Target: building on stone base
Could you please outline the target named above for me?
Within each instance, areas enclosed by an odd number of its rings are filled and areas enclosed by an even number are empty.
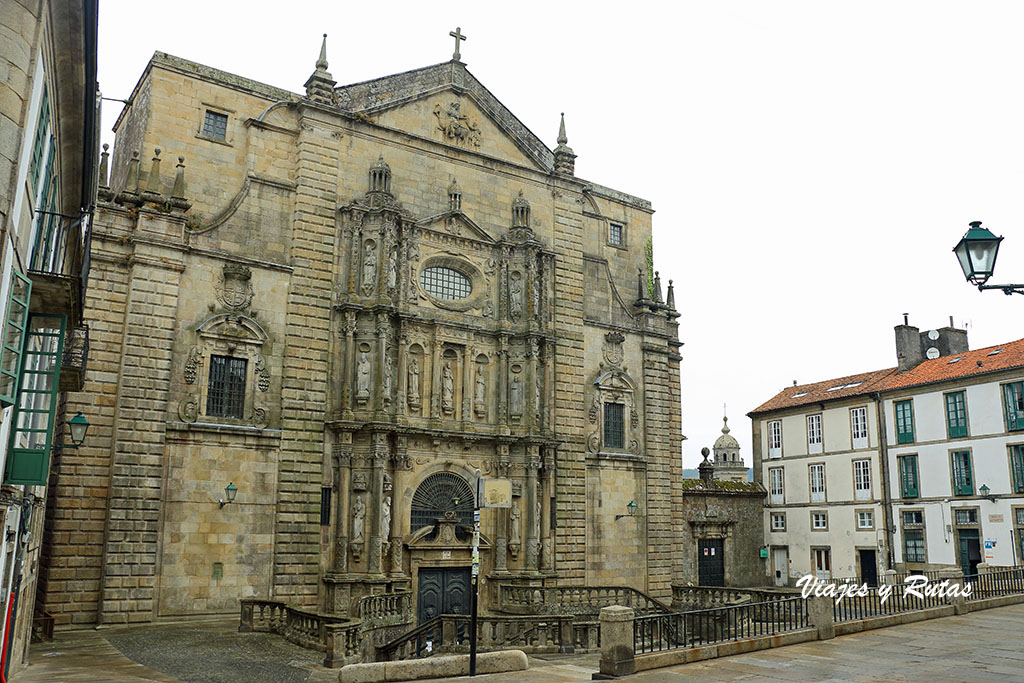
[[[85,391],[70,396],[66,411],[92,409],[90,443],[60,458],[43,608],[62,625],[135,622],[175,615],[237,613],[242,598],[273,598],[326,613],[349,615],[362,596],[409,590],[419,617],[468,609],[474,474],[512,480],[513,507],[481,511],[481,610],[492,607],[498,585],[626,585],[667,600],[686,554],[678,536],[681,497],[679,345],[673,290],[651,274],[645,251],[652,230],[650,202],[576,177],[563,121],[553,151],[508,111],[459,59],[348,86],[338,86],[328,71],[326,43],[301,95],[162,53],[154,54],[116,124],[117,139],[97,208],[87,315],[94,320],[92,365]],[[81,516],[103,519],[95,529],[78,526]]]

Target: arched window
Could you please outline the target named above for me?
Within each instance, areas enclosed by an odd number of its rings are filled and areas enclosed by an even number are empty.
[[[450,512],[454,514],[459,526],[457,535],[463,540],[463,534],[472,529],[474,504],[474,493],[469,483],[459,475],[449,472],[440,472],[428,476],[419,486],[413,496],[411,507],[411,518],[410,529],[414,531],[423,527],[435,525],[438,519],[446,516]]]

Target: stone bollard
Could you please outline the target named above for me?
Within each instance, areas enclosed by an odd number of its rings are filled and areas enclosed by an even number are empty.
[[[241,613],[240,617],[239,632],[253,632],[253,614],[254,608],[252,600],[242,599],[240,602]]]
[[[601,650],[600,665],[600,674],[604,676],[618,677],[632,674],[636,671],[634,655],[634,610],[627,607],[611,606],[600,609]]]
[[[976,570],[978,575],[986,574],[992,571],[992,567],[986,562],[978,563]]]
[[[835,638],[834,607],[834,602],[832,598],[821,596],[811,596],[806,599],[808,615],[810,621],[813,626],[817,628],[817,634],[819,640]]]
[[[964,581],[962,571],[957,568],[939,569],[936,581],[940,583],[948,579],[950,586],[957,586],[963,589],[964,585]],[[957,594],[947,597],[947,601],[954,607],[955,614],[960,615],[968,613],[965,597],[959,591]]]
[[[896,581],[896,574],[895,570],[887,569],[882,572],[882,585],[895,585]]]

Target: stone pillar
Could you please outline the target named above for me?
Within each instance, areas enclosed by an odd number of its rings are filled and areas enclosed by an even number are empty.
[[[497,421],[499,425],[504,425],[506,428],[509,423],[508,404],[508,385],[509,363],[508,338],[503,335],[500,339],[499,355],[500,359],[499,364]]]
[[[353,370],[355,365],[356,349],[354,334],[356,327],[356,311],[345,311],[343,326],[345,337],[343,381],[342,403],[343,417],[350,420],[353,416],[353,408],[354,384]]]
[[[895,585],[896,581],[896,574],[895,570],[889,569],[882,571],[882,579],[881,583],[884,585]]]
[[[397,412],[400,415],[408,415],[407,393],[408,389],[408,349],[407,324],[403,321],[400,326],[398,345],[398,370],[397,385],[398,389],[397,400],[398,401]]]
[[[390,576],[398,578],[404,578],[404,551],[401,533],[401,520],[406,518],[408,514],[402,507],[402,497],[401,493],[404,488],[407,472],[410,466],[408,452],[408,436],[397,436],[396,450],[393,460],[393,483],[390,540]]]
[[[809,622],[817,629],[818,640],[835,638],[834,610],[833,612],[834,603],[832,599],[824,596],[811,596],[806,599]]]
[[[627,676],[636,672],[634,653],[634,630],[633,623],[635,615],[632,608],[617,606],[611,606],[600,609],[601,655],[599,665],[600,674],[613,677]]]
[[[389,455],[388,451],[387,434],[381,432],[372,434],[373,443],[372,448],[373,466],[370,486],[371,488],[367,514],[368,520],[367,528],[369,529],[368,573],[378,575],[382,574],[382,518],[384,467]]]
[[[378,313],[376,324],[376,330],[378,346],[378,357],[376,381],[377,407],[382,413],[386,411],[390,402],[390,398],[384,390],[385,386],[385,373],[386,359],[388,352],[388,340],[390,329],[390,325],[387,313]]]
[[[334,478],[336,495],[335,536],[333,567],[333,572],[344,573],[348,570],[347,558],[348,550],[348,515],[350,496],[352,446],[351,442],[352,436],[350,432],[344,432],[339,435],[339,442],[333,446]]]
[[[533,431],[539,431],[540,426],[538,417],[540,409],[538,402],[539,396],[536,389],[538,378],[538,366],[539,342],[536,337],[530,337],[528,341],[528,383],[524,390],[525,394],[524,403],[524,414],[523,425],[533,425]]]
[[[507,572],[508,540],[509,509],[495,508],[497,527],[495,536],[494,565],[495,572]],[[498,444],[498,451],[497,466],[499,478],[507,479],[509,475],[510,464],[507,444]]]
[[[431,407],[430,415],[434,418],[439,418],[441,413],[440,404],[441,399],[440,392],[441,364],[441,349],[443,342],[437,336],[437,330],[436,326],[434,330],[433,353],[431,371],[430,403]]]
[[[965,590],[963,574],[959,568],[946,568],[938,570],[937,581],[940,583],[944,581],[949,581],[949,586],[957,586],[959,589],[955,595],[948,595],[947,600],[954,608],[955,614],[960,615],[969,613],[969,611],[963,591]]]
[[[461,416],[463,423],[472,422],[473,408],[472,404],[475,382],[472,373],[472,367],[475,363],[471,360],[475,352],[471,346],[464,347],[463,364],[462,403],[462,414]]]
[[[523,535],[525,539],[526,570],[536,572],[539,567],[539,554],[538,550],[539,540],[538,533],[539,521],[537,511],[537,491],[538,471],[540,467],[540,459],[537,453],[538,446],[527,446],[527,455],[526,472],[527,476],[524,493],[527,509],[524,518],[526,522],[526,528]]]
[[[541,501],[542,513],[540,522],[541,528],[541,545],[540,568],[543,572],[553,570],[553,562],[551,530],[551,502],[554,473],[554,447],[545,447],[543,455],[543,466],[541,482]]]

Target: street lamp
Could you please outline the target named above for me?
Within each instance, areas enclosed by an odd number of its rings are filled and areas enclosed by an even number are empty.
[[[224,488],[225,498],[218,501],[221,509],[227,504],[234,502],[238,490],[236,486],[234,486],[233,482],[231,482]]]
[[[76,449],[84,442],[90,423],[80,410],[75,416],[68,421],[71,445],[57,444],[53,446],[54,450],[58,451],[66,449]]]
[[[979,492],[982,497],[987,499],[991,502],[996,502],[996,499],[994,495],[990,495],[990,488],[985,484],[981,484],[983,485],[979,488]]]
[[[953,250],[957,257],[967,281],[978,286],[978,290],[997,289],[1008,295],[1014,293],[1024,294],[1024,285],[1015,284],[993,285],[985,284],[993,274],[999,247],[1003,237],[997,237],[990,231],[982,226],[981,221],[972,221],[968,230]]]
[[[626,506],[628,514],[624,514],[616,515],[615,519],[618,520],[625,517],[631,517],[635,516],[638,506],[632,499]]]

